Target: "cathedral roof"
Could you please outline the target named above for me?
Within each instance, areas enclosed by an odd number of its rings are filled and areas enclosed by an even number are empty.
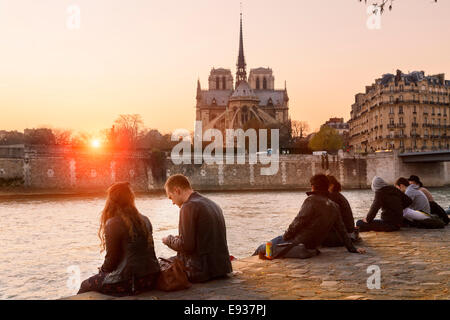
[[[259,100],[252,89],[251,88],[247,81],[241,81],[237,88],[236,89],[231,96],[231,99],[236,100],[243,98],[246,99]]]
[[[238,93],[228,90],[201,90],[201,105],[205,106],[209,106],[226,107],[230,99],[237,100],[243,96],[238,96]],[[287,92],[284,90],[261,90],[253,91],[252,89],[253,100],[259,99],[259,106],[268,106],[270,101],[276,107],[280,105],[283,106],[287,97]],[[233,97],[234,93],[236,96]]]
[[[287,95],[287,93],[283,90],[259,90],[255,92],[260,101],[260,106],[264,106],[268,105],[270,100],[271,100],[274,106],[281,105],[283,105],[285,100],[285,95]]]

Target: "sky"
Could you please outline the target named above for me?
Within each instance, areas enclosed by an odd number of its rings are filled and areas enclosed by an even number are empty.
[[[238,50],[240,1],[194,0],[187,1],[111,0],[0,0],[0,130],[20,130],[37,127],[62,128],[95,133],[110,127],[119,114],[141,114],[146,127],[166,133],[178,128],[192,129],[195,118],[195,101],[197,78],[205,89],[211,67],[230,68],[235,75]],[[331,117],[338,116],[348,120],[355,93],[361,92],[384,73],[394,73],[398,68],[404,72],[422,70],[427,74],[446,73],[446,79],[450,79],[450,43],[448,36],[450,29],[450,0],[395,0],[393,10],[382,15],[380,29],[368,29],[367,6],[355,0],[243,0],[244,46],[247,68],[272,67],[275,78],[275,86],[282,89],[286,80],[290,101],[291,120],[307,121],[313,131]],[[79,28],[75,28],[74,11],[67,11],[72,4],[80,9]]]

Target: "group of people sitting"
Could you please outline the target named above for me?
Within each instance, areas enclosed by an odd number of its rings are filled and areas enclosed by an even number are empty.
[[[424,187],[419,177],[413,175],[408,179],[401,177],[395,182],[395,186],[388,185],[381,177],[374,177],[372,183],[372,189],[375,193],[375,198],[369,211],[365,219],[357,221],[357,226],[361,232],[366,231],[394,231],[398,230],[402,227],[435,228],[442,228],[450,222],[447,213],[435,202],[433,197],[429,191]],[[374,219],[377,213],[381,208],[381,219]]]
[[[434,228],[448,224],[448,216],[433,199],[429,191],[424,188],[417,176],[411,176],[409,180],[402,178],[398,179],[395,186],[390,186],[377,176],[373,179],[372,188],[375,193],[375,198],[366,218],[357,222],[356,227],[350,204],[341,192],[341,186],[335,177],[318,174],[310,179],[311,189],[299,212],[283,235],[272,239],[273,258],[308,258],[318,254],[320,246],[345,246],[349,252],[365,254],[365,249],[355,247],[353,243],[360,242],[359,231],[394,231],[403,226]],[[106,250],[105,259],[97,274],[82,282],[79,293],[94,291],[116,296],[133,295],[155,288],[161,268],[155,254],[152,223],[147,217],[139,213],[135,205],[135,196],[128,182],[114,184],[108,190],[108,197],[101,215],[99,233],[102,250]],[[213,201],[193,190],[187,177],[180,175],[173,175],[166,181],[165,188],[167,197],[180,208],[178,236],[170,235],[162,239],[163,243],[177,253],[176,258],[181,261],[188,279],[193,283],[204,282],[218,278],[225,277],[232,272],[231,257],[228,250],[225,220],[221,208]],[[264,243],[253,254],[265,259],[266,246]],[[374,219],[380,208],[382,209],[380,221]]]

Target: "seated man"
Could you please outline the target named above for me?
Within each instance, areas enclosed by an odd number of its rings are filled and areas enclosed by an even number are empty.
[[[427,197],[423,192],[419,190],[419,186],[414,184],[410,185],[407,179],[403,178],[399,178],[394,185],[412,199],[412,204],[407,208],[403,209],[404,224],[414,227],[428,229],[433,229],[444,228],[445,226],[444,222],[437,217],[429,213],[430,208]]]
[[[411,175],[408,179],[409,184],[414,184],[419,186],[419,190],[423,192],[427,198],[429,202],[432,215],[436,215],[438,217],[443,221],[445,225],[449,224],[450,220],[447,214],[443,208],[435,201],[432,195],[429,190],[424,187],[422,182],[421,182],[419,177],[414,175]]]
[[[365,253],[364,249],[356,249],[348,235],[342,219],[338,205],[329,199],[328,191],[329,183],[328,179],[324,174],[319,174],[312,177],[310,181],[312,192],[307,192],[308,196],[305,200],[298,214],[282,237],[274,238],[276,244],[282,248],[273,247],[275,258],[279,257],[300,258],[307,258],[312,256],[331,231],[337,232],[336,233],[344,244],[349,252],[358,253]],[[264,245],[258,248],[254,255],[261,254],[265,249]]]
[[[370,209],[365,219],[357,221],[356,224],[360,232],[373,231],[379,231],[390,232],[399,230],[403,221],[403,210],[409,206],[412,202],[410,198],[393,186],[387,184],[382,178],[375,176],[372,181],[372,189],[375,193],[375,197]],[[382,209],[381,216],[381,220],[375,220],[374,218],[380,209]]]
[[[191,282],[204,282],[214,278],[225,276],[232,271],[232,267],[227,243],[225,222],[221,208],[216,203],[194,191],[191,186],[189,181],[184,175],[174,175],[169,178],[165,185],[166,194],[171,201],[176,205],[181,208],[179,222],[179,236],[174,236],[170,235],[162,239],[163,243],[173,250],[177,251],[177,255],[185,265],[188,277]]]
[[[410,209],[423,212],[430,214],[431,211],[429,202],[425,194],[421,191],[419,186],[414,184],[410,184],[406,178],[401,177],[396,181],[395,186],[401,191],[407,195],[412,201],[411,205],[409,207]]]

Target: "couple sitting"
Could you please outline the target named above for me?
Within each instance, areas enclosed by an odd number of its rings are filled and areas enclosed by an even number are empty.
[[[101,242],[102,251],[106,249],[106,254],[104,262],[98,273],[83,282],[78,293],[95,291],[110,295],[120,296],[137,294],[154,288],[160,272],[160,266],[155,254],[152,230],[152,225],[147,217],[140,214],[135,205],[135,198],[129,183],[115,183],[109,188],[107,200],[100,219],[99,235]],[[181,175],[174,175],[169,178],[165,185],[166,194],[173,203],[181,208],[179,220],[179,235],[162,238],[163,243],[177,252],[178,257],[184,265],[186,273],[190,282],[204,282],[214,278],[225,276],[232,271],[226,236],[225,221],[220,207],[212,201],[192,190],[191,186],[187,178]]]
[[[441,219],[431,214],[430,203],[423,191],[430,193],[421,184],[419,178],[415,176],[411,176],[408,180],[404,178],[400,178],[395,182],[395,187],[388,184],[380,177],[374,177],[372,181],[372,189],[375,193],[375,197],[368,214],[365,219],[357,221],[357,226],[361,232],[370,231],[383,231],[387,232],[399,230],[403,225],[415,226],[421,228],[443,228],[448,221],[448,217],[445,215],[446,222],[444,225],[444,216]],[[377,213],[381,209],[381,220],[374,219]]]
[[[272,238],[273,258],[308,258],[320,253],[318,247],[322,245],[329,246],[345,246],[349,252],[356,253],[365,253],[364,249],[354,247],[353,242],[358,240],[358,236],[354,228],[354,222],[353,217],[349,203],[340,192],[341,188],[339,182],[333,177],[319,174],[314,176],[310,179],[311,189],[298,214],[288,228],[284,235],[273,239]],[[259,255],[261,259],[265,257],[266,245],[262,244],[257,249],[253,255]]]

